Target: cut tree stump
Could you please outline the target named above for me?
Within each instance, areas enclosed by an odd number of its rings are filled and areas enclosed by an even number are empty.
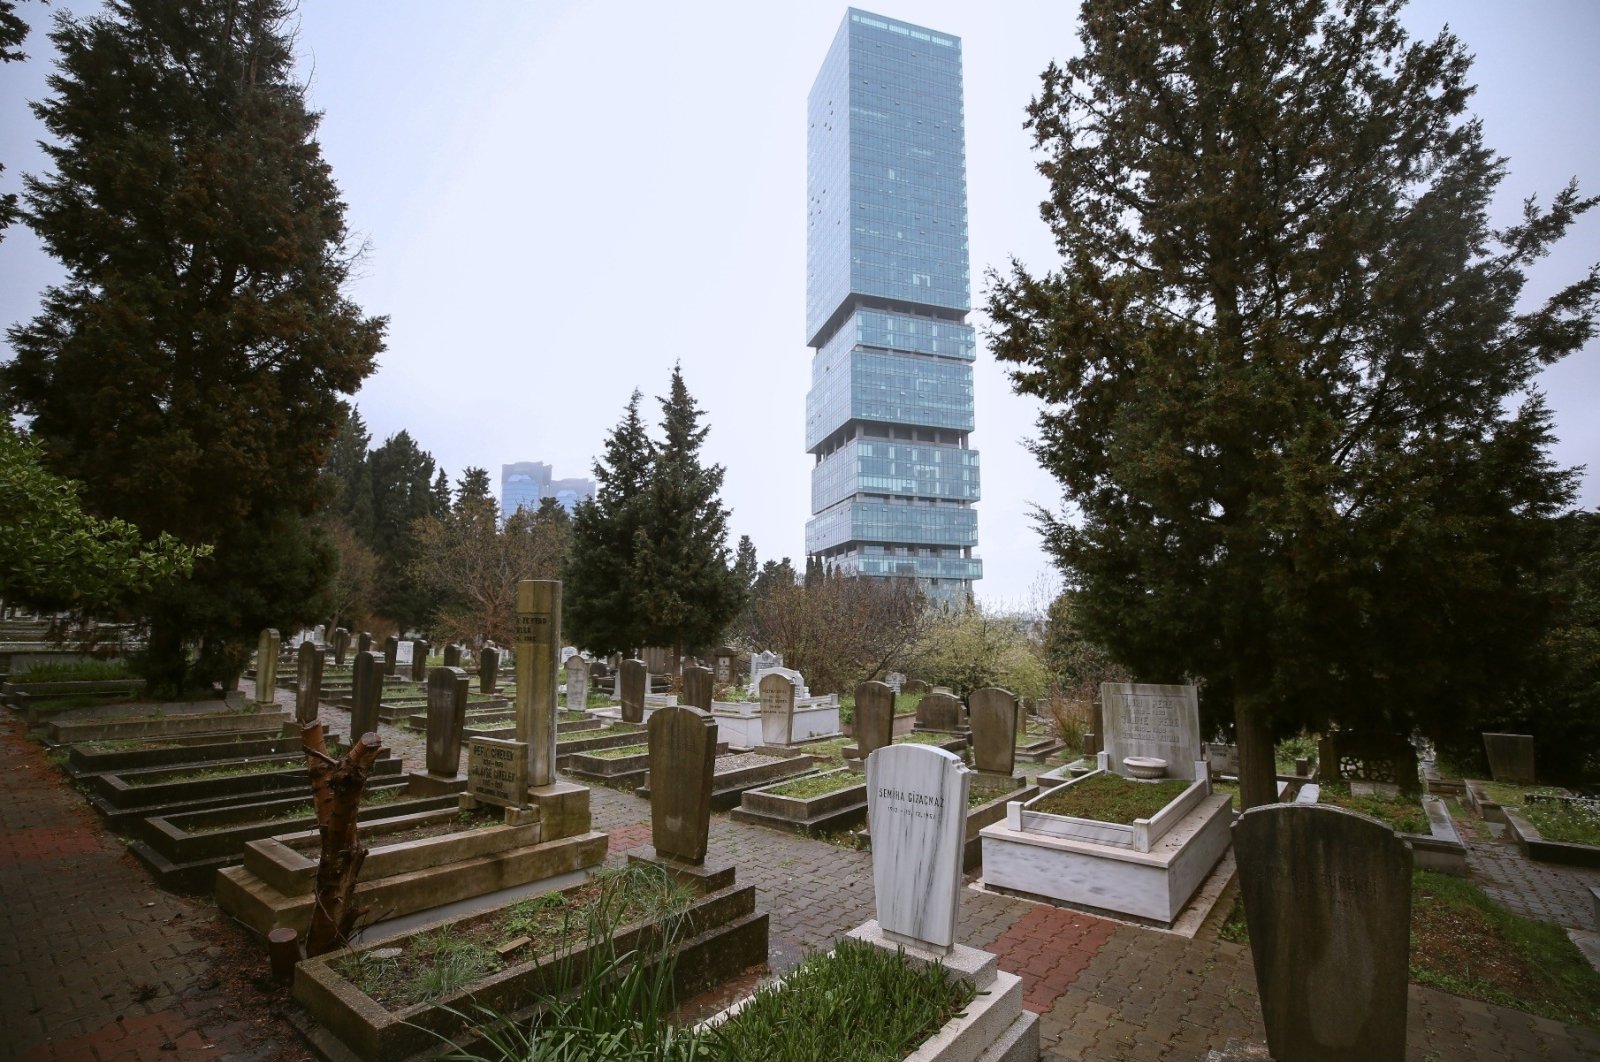
[[[315,885],[315,901],[304,947],[307,958],[323,954],[345,943],[364,909],[356,906],[354,896],[360,871],[368,850],[359,843],[357,827],[360,799],[369,773],[382,747],[377,733],[363,733],[340,759],[327,754],[322,724],[318,721],[305,725],[302,734],[322,847]]]

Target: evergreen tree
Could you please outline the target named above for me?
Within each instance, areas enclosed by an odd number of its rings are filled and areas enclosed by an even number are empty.
[[[490,477],[485,469],[470,466],[463,470],[462,478],[458,481],[455,507],[458,511],[467,505],[488,502],[492,510],[494,500],[492,496]]]
[[[1048,70],[1028,113],[1051,192],[1042,210],[1064,259],[1059,273],[995,278],[989,303],[998,358],[1015,364],[1014,386],[1047,402],[1035,453],[1061,483],[1081,522],[1042,517],[1046,540],[1075,591],[1083,631],[1146,681],[1204,680],[1206,702],[1231,707],[1247,806],[1272,800],[1273,738],[1330,723],[1397,734],[1448,729],[1452,710],[1500,697],[1537,645],[1549,611],[1541,573],[1551,542],[1549,517],[1570,499],[1571,477],[1548,460],[1550,415],[1532,385],[1535,374],[1591,337],[1600,273],[1519,314],[1525,269],[1593,203],[1570,186],[1502,232],[1490,230],[1486,209],[1505,170],[1467,114],[1469,55],[1453,36],[1408,42],[1391,4],[1372,0],[1245,0],[1224,6],[1091,0],[1081,10],[1082,56]]]
[[[436,473],[431,490],[430,507],[432,514],[436,516],[441,516],[452,509],[452,496],[447,475],[441,466]]]
[[[26,23],[16,14],[14,0],[0,0],[0,62],[13,62],[25,60],[26,56],[18,47],[26,38],[28,31]],[[15,193],[0,194],[0,238],[3,238],[3,232],[17,217],[17,197]],[[4,173],[4,166],[0,164],[0,173]]]
[[[739,540],[735,555],[734,570],[738,583],[743,589],[747,597],[754,586],[759,573],[757,552],[750,537],[743,534]]]
[[[685,647],[710,645],[744,605],[746,589],[731,567],[727,539],[728,510],[721,504],[720,491],[725,472],[721,465],[703,466],[699,451],[710,428],[700,426],[701,413],[685,386],[679,366],[674,365],[667,397],[661,398],[663,438],[652,470],[642,524],[635,534],[633,573],[636,605],[644,644],[673,646],[675,661],[682,657]]]
[[[344,423],[334,441],[322,474],[325,485],[325,503],[329,514],[345,525],[358,539],[369,540],[374,528],[372,483],[369,462],[370,435],[357,408],[350,408]]]
[[[117,0],[89,19],[59,14],[51,38],[60,53],[47,100],[32,105],[53,140],[43,145],[55,172],[24,179],[24,218],[68,273],[65,282],[46,291],[39,316],[8,333],[17,356],[0,373],[6,401],[26,415],[52,469],[85,483],[84,504],[95,514],[131,521],[150,540],[167,531],[183,542],[215,545],[187,582],[152,590],[139,604],[151,621],[147,671],[157,688],[236,675],[257,629],[315,619],[332,552],[307,521],[319,501],[318,472],[343,419],[342,402],[372,370],[386,322],[366,316],[341,293],[354,260],[336,187],[315,139],[317,122],[295,77],[282,0]],[[192,676],[186,650],[196,640],[203,650]]]
[[[572,517],[571,546],[563,573],[564,627],[571,642],[597,653],[627,652],[644,645],[636,611],[633,569],[636,530],[641,527],[654,452],[638,411],[643,395],[636,389],[629,399],[622,419],[606,440],[604,454],[593,467],[597,488],[595,497],[579,503]]]
[[[438,604],[437,599],[412,574],[418,555],[416,521],[434,515],[434,495],[431,485],[436,470],[433,456],[419,447],[406,430],[401,430],[371,452],[368,462],[373,486],[373,533],[370,545],[379,556],[379,610],[402,628],[422,623]]]

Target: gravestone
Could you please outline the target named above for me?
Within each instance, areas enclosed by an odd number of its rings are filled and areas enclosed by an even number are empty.
[[[642,660],[630,659],[622,661],[618,681],[622,720],[626,722],[638,723],[643,721],[643,710],[648,678],[646,666]]]
[[[529,785],[543,787],[557,781],[555,760],[557,733],[558,675],[560,643],[561,583],[557,580],[520,580],[517,585],[515,621],[516,713],[517,739],[527,744]]]
[[[969,698],[969,704],[974,768],[981,772],[1011,775],[1015,767],[1015,755],[1019,713],[1015,697],[1008,691],[992,686],[974,691]]]
[[[280,632],[272,628],[266,628],[261,631],[258,641],[256,668],[256,702],[258,706],[270,707],[275,704],[278,659],[280,650]]]
[[[768,651],[753,654],[751,662],[751,675],[753,681],[758,679],[761,672],[774,668],[783,667],[783,660],[782,655]]]
[[[1195,686],[1128,683],[1101,683],[1104,731],[1103,746],[1108,768],[1114,773],[1126,776],[1127,770],[1122,761],[1128,757],[1156,757],[1167,761],[1167,777],[1195,780],[1195,762],[1202,759],[1197,693]]]
[[[395,676],[398,661],[400,640],[397,636],[392,635],[385,638],[383,657],[384,676]]]
[[[315,722],[319,714],[321,685],[324,666],[323,652],[310,642],[303,642],[298,651],[296,697],[296,720],[303,725]]]
[[[930,689],[928,683],[919,679],[907,679],[903,682],[901,691],[909,695],[920,693],[926,694]]]
[[[566,676],[566,709],[581,711],[586,710],[589,689],[590,665],[579,654],[568,657],[565,664]]]
[[[970,773],[957,755],[931,746],[906,744],[877,749],[867,760],[868,821],[872,837],[873,878],[878,921],[888,939],[947,950],[953,945],[962,883],[962,862]]]
[[[397,674],[406,674],[414,660],[414,653],[415,641],[408,639],[402,639],[397,642],[394,660]]]
[[[411,677],[414,682],[424,682],[428,680],[428,659],[432,648],[428,641],[419,639],[412,642],[412,649],[411,664],[412,668]]]
[[[376,733],[378,729],[378,719],[382,688],[383,664],[379,656],[369,650],[356,654],[353,671],[351,721],[351,741],[357,741],[367,733]]]
[[[1534,739],[1531,734],[1482,733],[1492,779],[1496,782],[1524,785],[1535,785]]]
[[[954,695],[946,692],[930,692],[923,697],[917,708],[917,725],[923,729],[954,732],[962,727],[962,703]]]
[[[480,651],[479,680],[479,693],[484,694],[495,694],[498,687],[498,675],[500,664],[500,653],[498,649],[487,645]]]
[[[898,694],[901,690],[906,680],[906,676],[902,673],[898,672],[890,672],[884,677],[883,683]]]
[[[652,842],[657,854],[694,865],[703,864],[706,855],[718,729],[706,713],[688,706],[671,706],[653,711],[648,727],[649,771],[652,824]]]
[[[428,679],[426,767],[429,774],[454,779],[459,772],[461,743],[471,681],[465,671],[457,667],[438,667],[433,670]]]
[[[737,656],[737,651],[730,646],[721,646],[714,653],[714,669],[716,682],[720,684],[728,684],[734,681]]]
[[[765,745],[786,746],[792,742],[793,720],[795,704],[795,686],[784,676],[777,673],[769,673],[761,679],[759,686],[760,711],[762,724],[762,740]]]
[[[1319,778],[1323,781],[1355,780],[1395,784],[1403,793],[1416,794],[1421,788],[1417,751],[1404,736],[1382,730],[1366,731],[1329,728],[1324,731],[1318,744]]]
[[[708,713],[711,709],[714,691],[714,676],[710,669],[698,666],[686,666],[683,670],[682,681],[684,696],[684,703]]]
[[[361,631],[357,637],[356,652],[366,652],[371,650],[373,639],[371,633],[366,631]]]
[[[892,739],[895,692],[883,682],[869,681],[858,684],[855,693],[854,734],[860,756],[865,759],[876,749],[890,745]]]
[[[610,670],[605,660],[601,659],[597,659],[589,663],[588,668],[588,673],[591,680],[596,683],[609,677],[610,675]]]
[[[479,802],[505,807],[518,808],[527,806],[528,779],[528,751],[525,743],[519,741],[483,738],[473,738],[469,743],[467,779],[467,793]]]
[[[670,674],[674,671],[673,662],[673,650],[669,647],[647,647],[643,648],[643,660],[649,674],[654,675]]]
[[[1338,1060],[1397,1062],[1405,1056],[1412,861],[1411,846],[1378,820],[1324,805],[1276,804],[1247,809],[1232,829],[1269,1052],[1279,1062],[1320,1062]]]
[[[449,643],[443,649],[443,666],[450,667],[462,667],[463,646],[458,643]]]
[[[338,627],[333,631],[332,645],[334,652],[334,665],[341,667],[345,665],[351,642],[350,632],[346,628]]]

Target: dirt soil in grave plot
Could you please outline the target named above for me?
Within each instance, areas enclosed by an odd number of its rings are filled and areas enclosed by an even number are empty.
[[[364,824],[361,833],[362,843],[369,848],[387,846],[476,829],[504,824],[504,809],[495,807],[468,812],[461,812],[444,821],[421,824],[397,831],[380,831],[364,828],[372,824]],[[294,843],[292,847],[303,854],[320,852],[320,841],[316,838],[307,838]]]

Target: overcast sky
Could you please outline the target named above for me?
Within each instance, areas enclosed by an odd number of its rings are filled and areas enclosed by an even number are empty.
[[[389,315],[388,348],[355,400],[377,441],[405,428],[456,478],[466,465],[487,467],[497,487],[503,462],[546,460],[559,477],[585,475],[634,387],[644,390],[653,423],[675,359],[711,423],[706,456],[724,465],[733,536],[750,534],[762,559],[802,558],[811,460],[802,447],[811,351],[804,345],[806,94],[846,8],[837,3],[659,2],[302,0],[298,48],[314,106],[325,112],[320,141],[348,205],[348,223],[371,247],[351,294],[369,313]],[[1403,17],[1414,34],[1435,34],[1447,21],[1477,57],[1475,111],[1484,119],[1488,144],[1511,160],[1496,219],[1511,221],[1523,197],[1548,198],[1575,175],[1590,194],[1600,189],[1600,4],[1587,0],[1438,0],[1412,4]],[[1047,62],[1075,53],[1075,4],[1054,2],[899,0],[861,6],[963,38],[973,305],[982,306],[985,271],[1015,257],[1041,271],[1055,262],[1037,207],[1045,189],[1021,121]],[[986,565],[979,593],[988,603],[1026,604],[1047,566],[1028,516],[1031,504],[1057,505],[1060,492],[1025,450],[1038,407],[1011,394],[1006,375],[980,345],[973,444],[983,455],[978,551]],[[20,13],[34,24],[29,63],[0,66],[0,190],[43,165],[33,142],[43,133],[24,103],[41,97],[51,52],[39,3],[23,0]],[[1596,343],[1543,376],[1556,415],[1562,464],[1594,464],[1600,449],[1600,372]],[[59,271],[20,225],[0,243],[0,325],[28,318]],[[1529,294],[1545,294],[1600,259],[1600,217],[1591,216],[1535,273]],[[1586,476],[1581,503],[1600,505],[1600,480]]]

